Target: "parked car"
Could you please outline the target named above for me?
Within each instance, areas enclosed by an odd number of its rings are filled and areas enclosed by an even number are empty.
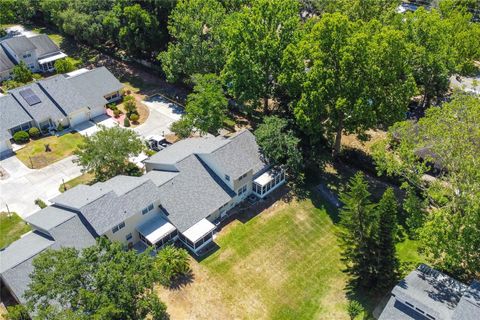
[[[164,137],[157,135],[150,135],[152,136],[148,136],[146,140],[148,147],[152,150],[156,151],[160,151],[169,146],[171,144],[166,141],[165,137]]]

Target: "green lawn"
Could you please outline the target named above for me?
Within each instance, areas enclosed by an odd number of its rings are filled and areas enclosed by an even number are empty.
[[[4,248],[11,243],[20,238],[20,236],[31,230],[30,229],[29,225],[24,222],[16,213],[12,213],[9,217],[6,212],[0,212],[0,248]]]
[[[219,249],[199,263],[194,261],[192,265],[194,276],[193,282],[178,290],[159,289],[160,298],[166,302],[172,319],[193,318],[256,319],[348,319],[346,312],[348,276],[342,271],[343,267],[336,235],[337,226],[331,220],[336,217],[334,211],[328,211],[323,202],[315,196],[309,199],[287,203],[280,201],[246,222],[235,220],[223,229],[215,240]],[[357,293],[356,297],[361,301],[367,310],[366,319],[370,319],[373,311],[383,296]],[[421,257],[415,254],[416,245],[409,242],[399,244],[400,261],[410,260],[421,261]]]
[[[94,174],[89,173],[85,173],[75,178],[65,182],[65,186],[68,190],[80,184],[90,184],[94,179]],[[62,183],[59,188],[59,191],[63,193],[65,191],[64,186]]]
[[[23,148],[16,152],[17,157],[26,165],[30,168],[38,169],[60,160],[73,154],[73,151],[84,141],[84,137],[78,133],[67,133],[61,136],[50,136],[41,138],[37,140],[32,140]],[[46,153],[45,149],[45,144],[49,144],[51,151]]]

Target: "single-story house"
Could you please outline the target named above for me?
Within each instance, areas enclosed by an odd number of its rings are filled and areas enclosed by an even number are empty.
[[[408,276],[395,286],[391,293],[391,297],[380,315],[379,320],[476,320],[480,319],[480,282],[474,280],[469,286],[423,264],[415,270],[411,272]]]
[[[81,123],[89,120],[106,112],[105,105],[110,102],[121,99],[123,85],[104,67],[100,67],[73,76],[57,75],[31,83],[27,85],[10,90],[6,95],[0,97],[0,155],[11,151],[10,140],[15,132],[22,130],[27,130],[32,127],[36,127],[45,132],[55,128],[60,124],[64,127],[74,127]]]
[[[18,36],[8,38],[0,42],[0,81],[11,79],[13,66],[23,61],[32,72],[49,72],[54,70],[54,61],[67,57],[53,41],[46,34],[40,34],[32,37]]]
[[[47,240],[38,241],[35,248],[27,255],[17,248],[34,235],[27,235],[0,252],[0,261],[5,261],[0,266],[1,280],[19,302],[23,302],[23,293],[29,280],[32,258],[46,248],[51,248],[56,237],[49,232],[56,225],[60,225],[78,216],[78,223],[74,236],[84,236],[87,240],[78,240],[79,245],[84,243],[93,237],[105,236],[112,241],[118,241],[130,248],[143,249],[149,246],[160,248],[166,244],[178,240],[192,252],[197,255],[201,255],[206,247],[213,241],[213,235],[219,222],[227,216],[227,211],[253,193],[260,197],[264,197],[284,183],[285,177],[282,169],[273,169],[264,161],[254,136],[250,131],[244,130],[229,138],[217,137],[189,138],[178,142],[159,152],[146,161],[147,173],[141,177],[117,176],[105,182],[96,183],[90,186],[79,185],[50,200],[51,206],[41,210],[26,219],[34,230],[35,237],[51,234]],[[260,190],[255,186],[259,185],[269,187]]]

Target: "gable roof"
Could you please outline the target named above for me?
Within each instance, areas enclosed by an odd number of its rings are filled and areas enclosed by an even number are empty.
[[[160,202],[169,219],[180,232],[184,232],[192,226],[231,200],[234,194],[211,170],[208,166],[204,164],[198,156],[194,155],[190,155],[175,165],[180,172],[173,179],[159,187],[160,193]]]
[[[75,214],[71,211],[60,208],[53,206],[49,206],[25,218],[25,221],[30,224],[41,229],[48,231],[54,228],[75,216]]]
[[[88,222],[97,234],[101,235],[108,231],[118,224],[139,212],[150,204],[156,201],[160,198],[160,193],[156,185],[150,180],[139,177],[118,176],[105,182],[97,183],[91,186],[81,185],[75,187],[52,199],[52,202],[61,207],[65,206],[77,210]]]
[[[31,281],[30,276],[34,269],[32,263],[37,255],[47,249],[59,249],[63,247],[73,247],[77,249],[81,249],[91,246],[95,244],[95,239],[85,226],[77,215],[76,215],[53,228],[49,230],[50,236],[37,231],[30,233],[13,243],[3,251],[0,251],[0,271],[1,277],[21,303],[25,303],[24,293]]]
[[[40,34],[29,38],[26,38],[34,45],[36,49],[35,51],[38,59],[58,53],[60,50],[58,46],[52,41],[49,36],[44,34]]]
[[[88,106],[88,102],[84,97],[64,76],[60,75],[55,76],[41,80],[37,82],[48,94],[50,98],[54,100],[59,107],[67,114],[75,112]]]
[[[30,40],[30,39],[25,36],[17,36],[19,37],[14,37],[6,39],[2,41],[2,45],[7,45],[17,56],[21,56],[23,54],[28,51],[33,51],[37,48],[36,47]]]
[[[204,155],[205,159],[211,162],[223,172],[231,177],[231,178],[236,179],[246,172],[252,170],[254,175],[267,167],[267,163],[263,159],[254,135],[249,130],[243,130],[228,140],[229,142],[209,154]]]
[[[17,88],[10,90],[9,92],[28,114],[30,114],[33,119],[39,122],[49,118],[57,119],[61,118],[66,117],[66,113],[54,104],[54,102],[49,98],[44,90],[39,85],[35,82],[30,84]],[[20,93],[27,89],[31,89],[40,100],[41,102],[30,106]]]
[[[105,96],[111,93],[121,90],[123,86],[113,74],[105,67],[98,67],[100,68],[93,69],[87,72],[72,76],[67,78],[76,89],[85,94],[87,94],[92,97],[100,97],[95,100],[97,104],[100,99],[103,104],[107,103],[105,99],[101,100]]]
[[[480,314],[480,281],[474,280],[460,300],[456,309],[452,317],[452,320],[466,320],[466,319],[470,320],[477,319]]]
[[[8,55],[4,48],[0,45],[0,73],[3,72],[13,69],[15,65]]]
[[[32,120],[31,118],[14,98],[10,95],[6,95],[4,96],[0,96],[0,139],[4,140],[12,138],[8,130],[9,129],[28,122]]]

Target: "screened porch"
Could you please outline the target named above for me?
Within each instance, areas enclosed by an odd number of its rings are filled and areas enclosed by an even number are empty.
[[[283,169],[277,168],[272,168],[254,179],[252,187],[253,193],[262,199],[264,197],[281,185],[285,182],[285,173]]]

